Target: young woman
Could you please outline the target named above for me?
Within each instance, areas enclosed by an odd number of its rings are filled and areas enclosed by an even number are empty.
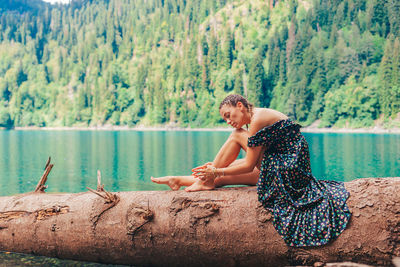
[[[315,246],[325,244],[339,235],[346,227],[351,215],[346,203],[349,194],[341,182],[316,180],[311,172],[308,145],[300,130],[300,125],[294,122],[285,115],[275,110],[264,108],[255,108],[243,97],[239,95],[229,95],[220,103],[220,113],[223,119],[235,129],[218,153],[214,161],[193,169],[193,176],[170,176],[158,178],[151,178],[153,182],[169,185],[173,190],[177,190],[182,186],[187,186],[186,191],[210,190],[220,186],[236,184],[257,185],[258,197],[263,206],[272,212],[274,217],[273,225],[289,246]],[[236,160],[241,148],[246,151],[246,159]],[[245,124],[250,126],[248,131],[242,128]]]

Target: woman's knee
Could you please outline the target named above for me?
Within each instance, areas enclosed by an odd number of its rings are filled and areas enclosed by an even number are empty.
[[[246,130],[242,129],[235,129],[228,138],[239,142],[245,139],[248,135]]]
[[[242,129],[235,129],[231,134],[228,139],[229,141],[237,143],[244,149],[245,149],[247,145],[248,133],[246,130]]]

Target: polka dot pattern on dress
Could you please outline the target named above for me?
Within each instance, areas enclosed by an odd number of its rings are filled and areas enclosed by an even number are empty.
[[[338,236],[345,228],[351,216],[349,209],[346,203],[349,195],[342,182],[317,180],[311,172],[308,144],[300,131],[301,126],[290,119],[279,121],[262,129],[248,139],[248,147],[262,146],[266,148],[263,157],[260,170],[260,175],[257,186],[258,198],[265,208],[271,211],[274,217],[273,224],[275,228],[289,246],[300,247],[324,245]]]

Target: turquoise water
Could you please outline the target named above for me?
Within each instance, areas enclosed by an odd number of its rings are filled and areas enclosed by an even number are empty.
[[[194,131],[33,131],[0,131],[0,195],[10,195],[32,191],[43,173],[43,169],[48,157],[51,156],[54,166],[49,176],[47,192],[79,192],[86,191],[86,185],[95,189],[97,181],[97,169],[102,172],[102,180],[106,189],[112,191],[155,190],[165,190],[169,187],[150,183],[149,176],[180,175],[189,175],[191,168],[212,160],[230,133],[226,132]],[[364,177],[387,177],[400,176],[400,135],[380,134],[362,134],[304,133],[309,144],[312,168],[315,176],[319,179],[327,179],[346,181]]]

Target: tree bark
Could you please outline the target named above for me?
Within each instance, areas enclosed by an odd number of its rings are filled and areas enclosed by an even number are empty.
[[[118,264],[163,266],[168,265],[178,266],[182,265],[201,266],[213,265],[234,266],[275,266],[312,264],[316,262],[328,262],[349,261],[377,265],[390,265],[393,258],[400,256],[400,178],[384,178],[378,179],[368,178],[347,182],[346,187],[350,193],[348,204],[353,216],[348,227],[336,240],[324,246],[312,248],[289,248],[273,228],[271,213],[262,208],[257,200],[256,187],[238,187],[191,193],[183,191],[155,191],[121,192],[115,194],[119,197],[119,203],[105,203],[104,199],[92,193],[62,194],[27,194],[0,198],[0,250],[35,254],[61,258]]]

